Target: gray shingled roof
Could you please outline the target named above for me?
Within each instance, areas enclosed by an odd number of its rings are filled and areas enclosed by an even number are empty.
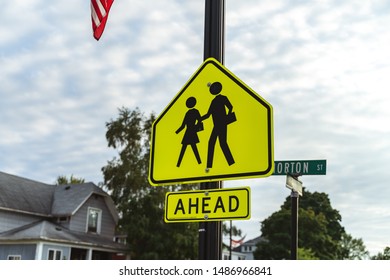
[[[74,184],[64,185],[51,185],[0,172],[0,209],[4,209],[12,211],[24,212],[47,217],[52,217],[69,216],[73,215],[92,194],[97,194],[103,196],[110,211],[115,221],[118,222],[118,215],[112,200],[107,194],[93,183]]]
[[[53,186],[23,178],[1,172],[0,173],[0,208],[10,209],[47,216],[51,215],[51,209],[54,189]]]

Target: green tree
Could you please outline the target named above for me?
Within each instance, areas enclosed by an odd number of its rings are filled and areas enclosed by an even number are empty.
[[[137,108],[133,110],[126,108],[121,108],[117,118],[106,123],[106,138],[109,146],[118,152],[118,156],[109,161],[102,169],[104,180],[104,187],[110,194],[116,204],[121,218],[119,224],[120,230],[127,233],[127,237],[132,259],[197,259],[198,225],[195,223],[164,224],[164,201],[166,192],[182,190],[193,189],[196,185],[179,185],[159,187],[151,187],[148,181],[148,173],[150,149],[149,145],[151,127],[155,118],[153,114],[147,117]]]
[[[230,238],[230,233],[233,236],[237,236],[241,237],[242,233],[243,232],[231,223],[230,222],[229,227],[225,221],[222,225],[222,232],[224,236],[229,236]]]
[[[257,248],[254,252],[254,259],[264,259],[273,260],[290,259],[290,246],[291,242],[290,235],[291,227],[290,223],[291,215],[289,211],[285,209],[281,209],[280,211],[275,212],[269,217],[264,220],[261,224],[261,229],[263,240],[257,244]]]
[[[73,174],[68,178],[67,176],[63,175],[59,175],[56,180],[55,183],[57,185],[74,184],[80,184],[85,183],[85,179],[76,177],[73,176]]]
[[[344,233],[340,242],[341,248],[341,250],[340,259],[349,260],[357,260],[368,259],[369,257],[369,253],[364,244],[362,239],[361,238],[357,239],[353,238],[350,234]]]
[[[323,214],[327,222],[327,233],[333,240],[340,241],[345,231],[341,224],[342,218],[338,210],[334,209],[331,205],[329,197],[326,193],[321,192],[316,192],[312,193],[307,191],[304,188],[304,195],[300,198],[299,205],[300,209],[312,209],[316,215]],[[289,198],[287,198],[283,206],[287,209],[291,209],[291,203]]]
[[[314,254],[311,249],[299,248],[298,249],[298,259],[301,260],[319,260]]]
[[[364,258],[367,254],[362,240],[352,239],[347,242],[348,236],[341,224],[341,215],[337,210],[332,208],[328,195],[324,193],[314,192],[314,194],[304,189],[304,195],[300,198],[298,215],[299,219],[298,224],[298,253],[304,253],[305,255],[298,258],[311,259],[331,259]],[[261,223],[261,229],[263,241],[257,244],[257,249],[254,253],[255,258],[260,259],[289,259],[291,246],[291,198],[287,197],[280,210],[275,212]]]
[[[390,247],[386,247],[383,251],[384,252],[380,252],[376,255],[371,257],[372,260],[390,260]]]

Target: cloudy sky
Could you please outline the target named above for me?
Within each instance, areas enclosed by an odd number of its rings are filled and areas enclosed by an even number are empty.
[[[115,155],[115,151],[108,149],[105,137],[105,123],[116,116],[120,107],[139,108],[147,114],[154,112],[159,114],[178,92],[203,61],[204,0],[165,0],[153,1],[135,0],[116,0],[112,7],[106,29],[100,41],[95,41],[92,36],[89,0],[52,1],[34,0],[14,0],[3,3],[0,12],[2,23],[0,30],[0,132],[0,171],[52,184],[58,175],[74,175],[99,184],[102,180],[101,168]],[[318,191],[328,193],[333,207],[340,211],[346,231],[356,238],[362,238],[371,254],[375,254],[390,245],[390,189],[387,175],[390,159],[390,99],[389,95],[390,83],[390,2],[383,0],[320,0],[316,1],[302,0],[236,1],[226,0],[226,15],[225,66],[272,105],[274,110],[275,160],[327,159],[327,174],[322,176],[305,176],[301,178],[306,188],[311,192]],[[283,175],[266,178],[224,182],[226,187],[250,186],[252,190],[252,217],[250,221],[234,222],[250,239],[260,235],[260,222],[277,210],[289,194]]]

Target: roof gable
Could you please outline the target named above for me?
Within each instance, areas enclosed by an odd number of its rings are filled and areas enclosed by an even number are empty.
[[[83,204],[94,194],[98,195],[103,196],[106,204],[116,224],[119,218],[114,203],[109,195],[93,183],[83,183],[81,184],[76,184],[58,185],[55,189],[53,202],[52,211],[53,216],[70,216],[74,215]]]
[[[92,183],[84,183],[82,184],[73,184],[59,185],[55,187],[52,208],[52,214],[55,216],[70,216],[74,214],[80,207],[93,193],[97,193],[101,195],[106,196],[107,194],[97,187]]]

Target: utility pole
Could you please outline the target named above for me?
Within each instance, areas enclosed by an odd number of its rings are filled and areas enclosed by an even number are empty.
[[[229,260],[232,260],[232,248],[233,244],[232,239],[232,232],[233,234],[232,230],[233,232],[232,225],[232,220],[230,220],[230,227],[229,234],[230,238],[229,239]]]
[[[216,59],[223,64],[224,60],[224,44],[225,22],[225,0],[205,0],[205,19],[204,42],[204,60],[211,57]],[[222,222],[201,222],[199,226],[199,243],[198,258],[201,260],[220,260],[222,256]],[[201,190],[214,189],[221,189],[223,185],[223,181],[213,182],[201,183],[200,188]]]

